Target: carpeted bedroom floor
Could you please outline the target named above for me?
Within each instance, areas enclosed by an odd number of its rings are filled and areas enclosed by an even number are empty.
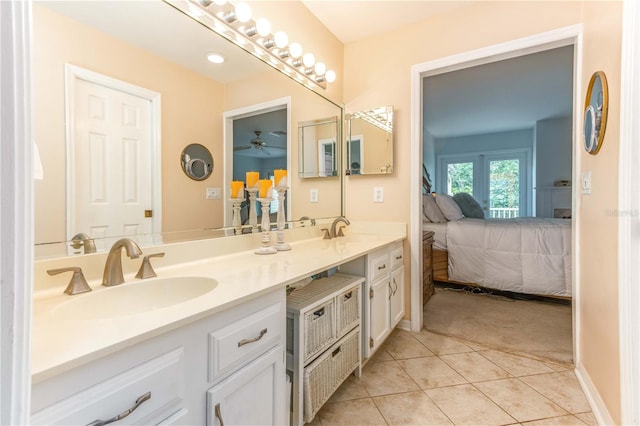
[[[572,322],[572,305],[526,300],[516,300],[488,294],[475,294],[455,289],[436,287],[436,292],[424,307],[424,329],[435,333],[463,339],[483,345],[490,348],[567,363],[573,363]]]

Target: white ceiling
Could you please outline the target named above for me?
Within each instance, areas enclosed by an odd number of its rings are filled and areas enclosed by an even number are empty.
[[[430,16],[467,5],[470,1],[439,0],[435,1],[395,0],[391,1],[385,0],[376,1],[328,0],[301,0],[304,5],[341,41],[345,44],[398,28],[413,23],[423,20]]]

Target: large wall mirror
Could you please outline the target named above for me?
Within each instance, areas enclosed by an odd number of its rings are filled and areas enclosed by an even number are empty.
[[[139,2],[87,1],[34,1],[33,6],[33,56],[34,138],[42,160],[43,179],[35,182],[35,227],[36,259],[83,252],[69,243],[73,234],[84,233],[95,239],[97,251],[107,250],[115,236],[132,236],[142,243],[152,244],[227,235],[225,227],[225,200],[232,175],[226,153],[235,151],[231,140],[224,132],[225,113],[286,98],[287,124],[284,128],[264,124],[260,128],[242,129],[241,143],[247,145],[258,129],[262,131],[261,138],[276,138],[266,146],[286,146],[290,180],[289,221],[305,216],[316,218],[342,215],[341,179],[329,179],[321,184],[308,182],[298,177],[297,123],[333,116],[343,121],[342,107],[284,75],[161,0]],[[197,182],[185,175],[178,161],[186,142],[203,145],[216,163],[208,178]],[[100,212],[87,213],[86,205],[106,207],[113,197],[113,188],[118,188],[117,199],[139,207],[132,219],[125,218],[120,210],[105,208]],[[208,53],[218,53],[226,59],[223,64],[207,62]],[[118,129],[102,125],[108,117],[117,117]],[[321,192],[316,203],[308,201],[311,190]],[[267,174],[273,167],[263,160],[260,172]],[[89,129],[81,138],[75,127]],[[92,221],[80,222],[76,219],[85,215]],[[342,134],[339,127],[336,140],[341,140]],[[222,194],[219,198],[207,195]]]
[[[347,150],[346,175],[389,174],[393,172],[393,106],[383,106],[376,108],[359,111],[346,115],[346,138]]]

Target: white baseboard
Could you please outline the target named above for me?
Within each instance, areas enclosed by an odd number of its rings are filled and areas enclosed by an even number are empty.
[[[577,378],[588,401],[594,415],[599,425],[613,425],[615,424],[596,388],[590,378],[583,365],[579,363],[574,370]]]
[[[411,331],[411,322],[408,320],[403,319],[403,320],[400,321],[396,327],[396,328],[407,331]]]

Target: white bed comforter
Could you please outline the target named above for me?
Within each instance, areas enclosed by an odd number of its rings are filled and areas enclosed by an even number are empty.
[[[500,220],[466,219],[448,222],[447,228],[448,270],[450,280],[476,283],[486,287],[501,290],[540,295],[571,296],[571,220],[561,219],[520,218],[516,219]]]

